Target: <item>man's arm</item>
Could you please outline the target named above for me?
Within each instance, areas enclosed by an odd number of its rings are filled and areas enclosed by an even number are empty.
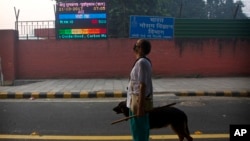
[[[146,85],[145,84],[141,82],[140,85],[140,91],[138,101],[139,99],[138,104],[138,108],[137,115],[139,116],[143,116],[145,113],[145,109],[144,105],[145,107],[144,101],[145,103],[145,97]]]

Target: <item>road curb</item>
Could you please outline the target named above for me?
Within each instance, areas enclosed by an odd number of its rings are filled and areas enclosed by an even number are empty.
[[[83,91],[79,92],[0,92],[0,99],[13,99],[30,98],[96,98],[113,97],[126,97],[126,93],[122,91]]]
[[[175,92],[175,95],[178,96],[220,96],[235,97],[250,97],[250,91],[198,91],[194,92]]]
[[[117,98],[126,97],[126,91],[82,91],[78,92],[0,92],[0,99],[14,99],[33,98]],[[171,91],[173,92],[167,91],[165,92],[155,92],[155,94],[167,94],[169,93],[174,94],[177,96],[218,96],[237,97],[250,97],[250,91],[187,91],[177,92]]]

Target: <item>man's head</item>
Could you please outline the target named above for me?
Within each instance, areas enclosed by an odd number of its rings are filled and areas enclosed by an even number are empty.
[[[141,54],[141,55],[145,55],[145,56],[149,54],[151,50],[151,44],[148,40],[142,39],[138,39],[140,40],[137,40],[136,44],[135,44],[133,49],[134,49],[135,52]]]

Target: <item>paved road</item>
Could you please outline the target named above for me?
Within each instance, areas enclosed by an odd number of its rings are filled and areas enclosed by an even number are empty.
[[[4,137],[7,134],[11,134],[11,137],[17,137],[14,135],[25,135],[20,138],[23,140],[36,140],[29,137],[36,137],[40,139],[46,136],[48,141],[49,139],[48,135],[52,136],[56,136],[58,140],[66,139],[63,135],[72,136],[70,140],[78,140],[76,137],[83,137],[79,140],[87,140],[82,138],[99,137],[102,139],[112,136],[118,136],[118,138],[123,139],[130,138],[130,134],[128,122],[111,125],[110,123],[115,120],[124,117],[121,115],[116,115],[111,109],[120,101],[124,100],[124,98],[102,98],[100,99],[48,99],[30,100],[26,99],[18,100],[0,100],[0,113],[1,117],[0,124],[0,139]],[[174,95],[158,95],[154,97],[155,106],[165,105],[174,102],[180,102],[175,106],[185,111],[189,118],[189,125],[190,131],[196,140],[215,140],[225,141],[229,139],[223,136],[228,136],[229,128],[229,124],[250,124],[250,108],[250,98],[224,97],[198,97],[178,97]],[[156,130],[152,130],[150,134],[154,137],[159,137],[156,135],[172,135],[174,134],[168,127]],[[216,135],[222,135],[211,139],[204,137],[206,135],[212,137]],[[196,139],[203,136],[203,139]],[[171,136],[167,136],[168,139]]]

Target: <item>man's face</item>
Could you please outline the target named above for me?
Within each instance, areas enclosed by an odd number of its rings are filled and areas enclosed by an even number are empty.
[[[140,54],[142,50],[141,49],[141,40],[137,40],[136,45],[135,43],[133,50],[134,48],[134,52],[137,54]]]

